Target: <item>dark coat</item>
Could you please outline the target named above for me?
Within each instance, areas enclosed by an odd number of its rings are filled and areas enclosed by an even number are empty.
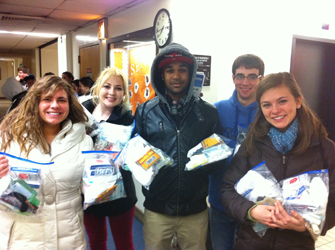
[[[251,169],[260,163],[264,161],[266,165],[278,182],[284,179],[309,171],[315,170],[328,169],[329,173],[329,197],[335,197],[335,143],[328,139],[313,137],[310,146],[304,153],[297,155],[292,154],[289,152],[283,156],[280,152],[275,149],[269,137],[266,136],[260,140],[256,140],[256,148],[254,153],[248,157],[244,156],[244,144],[240,149],[233,159],[231,164],[227,170],[222,186],[222,201],[229,214],[242,223],[239,232],[235,249],[262,249],[266,250],[277,249],[314,249],[314,242],[308,232],[298,232],[293,230],[269,229],[261,239],[252,229],[251,223],[247,218],[247,211],[255,204],[245,199],[236,192],[234,188],[235,183],[240,179]],[[329,198],[326,215],[326,220],[322,234],[325,235],[326,231],[335,225],[335,198]]]
[[[126,170],[120,169],[123,180],[126,193],[127,197],[88,207],[84,212],[87,213],[93,213],[97,215],[110,216],[115,216],[124,213],[130,209],[136,204],[137,200],[135,188],[131,172]],[[121,109],[115,109],[111,115],[106,121],[106,122],[115,124],[119,125],[123,125],[127,126],[132,124],[134,119],[133,114],[132,116],[131,110],[122,115],[121,114]],[[92,113],[95,107],[92,100],[88,100],[81,104],[91,113]]]
[[[215,106],[195,97],[191,100],[189,108],[179,124],[170,113],[165,103],[161,102],[157,96],[155,98],[138,107],[135,115],[136,125],[136,131],[147,141],[152,145],[162,150],[174,160],[173,165],[161,169],[151,184],[149,190],[142,189],[145,196],[144,207],[152,211],[172,216],[181,216],[199,213],[207,208],[206,199],[208,192],[208,175],[211,171],[215,171],[221,166],[222,161],[207,165],[192,171],[184,171],[185,165],[189,160],[187,154],[189,150],[214,133],[220,133],[220,129],[218,113]]]

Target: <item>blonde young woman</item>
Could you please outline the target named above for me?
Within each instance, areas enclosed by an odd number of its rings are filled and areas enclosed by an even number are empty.
[[[137,200],[131,172],[121,169],[121,172],[127,197],[92,206],[85,210],[84,217],[84,222],[87,233],[89,237],[89,245],[92,250],[107,250],[107,230],[106,217],[108,218],[111,230],[113,235],[115,246],[117,250],[129,250],[134,249],[132,235],[132,230],[133,218],[135,210],[135,204]],[[100,75],[95,83],[92,93],[93,99],[87,101],[81,104],[93,115],[97,121],[104,121],[110,123],[127,126],[132,124],[134,119],[129,101],[129,96],[127,80],[124,74],[119,70],[115,68],[106,68]]]
[[[84,123],[87,119],[82,107],[77,100],[70,85],[57,76],[43,77],[35,83],[18,107],[5,117],[0,126],[1,151],[23,158],[42,163],[54,162],[51,166],[43,167],[41,171],[42,183],[37,197],[41,202],[35,216],[28,216],[0,211],[0,249],[32,249],[36,250],[55,249],[86,249],[82,209],[81,188],[84,159],[80,152],[86,150],[91,150],[93,146],[92,139],[86,135]],[[0,160],[0,179],[8,172],[8,159],[2,156]]]

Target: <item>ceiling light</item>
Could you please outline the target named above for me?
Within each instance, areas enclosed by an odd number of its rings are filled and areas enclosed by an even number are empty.
[[[41,37],[57,37],[60,35],[58,34],[42,33],[25,32],[15,31],[8,31],[0,30],[0,33],[2,33],[18,35],[34,36]]]
[[[97,37],[87,36],[76,36],[76,39],[81,41],[85,41],[89,42],[98,41],[98,38]]]

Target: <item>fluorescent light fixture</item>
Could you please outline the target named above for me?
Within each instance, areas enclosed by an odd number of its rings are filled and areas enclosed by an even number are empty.
[[[89,42],[98,41],[98,38],[97,37],[87,36],[76,36],[76,39],[82,41],[87,41]]]
[[[35,36],[40,37],[57,37],[60,35],[58,34],[42,33],[25,32],[15,31],[8,31],[0,30],[0,33],[10,34],[19,35]]]

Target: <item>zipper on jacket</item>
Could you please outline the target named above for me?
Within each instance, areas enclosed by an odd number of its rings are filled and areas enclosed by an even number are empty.
[[[282,160],[283,164],[283,175],[281,179],[285,179],[286,177],[287,167],[287,163],[288,157],[284,155],[283,156],[282,158],[283,162]]]
[[[161,135],[162,133],[163,145],[165,145],[165,139],[164,126],[162,121],[160,121],[159,124],[159,128]]]
[[[178,156],[178,161],[177,165],[178,169],[178,186],[177,203],[177,216],[179,216],[179,204],[180,188],[181,172],[181,165],[180,148],[180,131],[181,130],[177,129],[177,140]]]

